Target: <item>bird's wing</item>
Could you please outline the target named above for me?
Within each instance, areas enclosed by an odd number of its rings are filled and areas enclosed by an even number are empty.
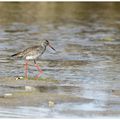
[[[25,55],[23,56],[31,55],[35,54],[39,49],[39,46],[35,46],[25,49],[22,53]]]
[[[30,47],[22,51],[15,54],[11,55],[11,57],[24,57],[31,54],[34,49],[38,49],[40,47],[38,46],[33,46],[35,47]]]

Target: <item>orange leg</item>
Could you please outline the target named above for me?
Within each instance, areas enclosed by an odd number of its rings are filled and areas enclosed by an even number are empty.
[[[34,59],[35,67],[38,69],[39,73],[36,77],[35,79],[37,80],[40,76],[42,73],[43,75],[43,72],[38,65],[37,65],[35,60]]]
[[[28,61],[26,59],[25,63],[24,68],[25,66],[25,78],[27,81],[28,77]]]

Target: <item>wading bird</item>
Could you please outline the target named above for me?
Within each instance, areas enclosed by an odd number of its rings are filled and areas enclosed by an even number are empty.
[[[15,54],[11,55],[11,57],[22,58],[26,59],[25,60],[25,78],[28,79],[28,61],[30,60],[34,60],[34,64],[37,69],[38,69],[39,73],[36,77],[35,79],[38,79],[43,72],[37,64],[36,61],[37,58],[42,55],[45,51],[47,46],[48,46],[54,50],[55,52],[55,50],[50,44],[48,40],[43,40],[45,41],[42,41],[40,45],[36,46],[30,47],[22,51]]]

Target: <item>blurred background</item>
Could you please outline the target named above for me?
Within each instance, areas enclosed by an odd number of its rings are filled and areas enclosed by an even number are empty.
[[[71,116],[79,118],[80,117],[100,116],[113,117],[120,116],[120,91],[119,93],[120,85],[120,19],[120,3],[108,2],[110,3],[102,2],[93,3],[91,2],[87,3],[83,2],[20,2],[7,2],[9,3],[0,2],[0,77],[11,76],[24,76],[23,68],[24,62],[23,60],[8,60],[9,56],[19,51],[31,46],[40,44],[40,40],[48,39],[58,52],[56,54],[48,48],[45,54],[37,61],[41,67],[44,71],[44,75],[41,77],[48,77],[53,78],[58,80],[65,86],[69,86],[69,89],[65,87],[62,89],[56,90],[63,94],[71,94],[75,97],[82,97],[88,99],[92,99],[93,101],[89,103],[67,103],[58,105],[53,111],[51,115],[53,117],[66,117]],[[19,111],[24,110],[24,116],[31,115],[33,118],[34,113],[40,117],[39,113],[42,109],[19,108],[13,116],[17,116]],[[30,66],[29,75],[34,76],[36,73],[35,68],[31,65],[33,64],[31,61]],[[41,113],[45,118],[50,112],[46,107],[45,111],[45,115]],[[6,112],[2,112],[1,115],[2,116],[6,115]],[[19,113],[19,117],[23,117]]]

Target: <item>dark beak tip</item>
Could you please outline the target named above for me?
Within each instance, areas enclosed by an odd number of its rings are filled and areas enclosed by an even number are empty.
[[[49,44],[50,49],[51,48],[55,51],[56,51],[55,48],[54,48]]]
[[[52,49],[55,51],[56,51],[53,47]]]

